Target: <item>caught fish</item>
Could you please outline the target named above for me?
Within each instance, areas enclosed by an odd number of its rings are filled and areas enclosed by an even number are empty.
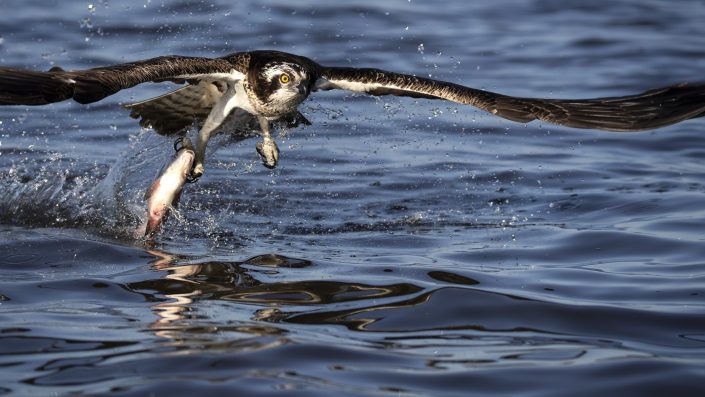
[[[177,205],[184,185],[192,168],[195,156],[195,153],[190,141],[186,138],[181,140],[181,145],[174,159],[160,176],[154,181],[145,194],[145,198],[147,201],[147,222],[144,237],[151,238],[157,233],[168,216],[171,209]]]

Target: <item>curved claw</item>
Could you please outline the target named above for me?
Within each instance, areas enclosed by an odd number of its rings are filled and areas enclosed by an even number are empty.
[[[194,183],[198,181],[202,175],[203,174],[199,174],[197,175],[192,172],[186,176],[186,182],[189,183]]]
[[[202,164],[203,163],[196,163],[190,171],[186,178],[187,183],[193,183],[199,180],[201,176],[202,176],[204,172],[204,168]]]
[[[176,139],[173,146],[175,151],[175,152],[179,152],[181,150],[185,147],[183,143],[184,139],[184,137],[183,136]]]

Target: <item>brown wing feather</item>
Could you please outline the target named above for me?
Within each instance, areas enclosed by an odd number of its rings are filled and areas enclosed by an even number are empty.
[[[215,103],[225,89],[224,85],[202,81],[197,84],[189,85],[163,95],[139,102],[123,105],[123,107],[131,110],[130,116],[140,120],[140,126],[147,128],[152,127],[160,135],[169,135],[181,132],[197,121],[205,119]]]
[[[68,78],[61,75],[61,72],[39,72],[0,67],[0,105],[41,105],[49,103],[62,101],[72,97],[73,93],[73,85]]]
[[[344,89],[376,95],[395,95],[426,98],[443,99],[474,106],[510,120],[525,123],[535,120],[540,120],[555,124],[576,128],[586,128],[617,131],[634,131],[658,128],[692,118],[705,116],[705,85],[683,84],[651,90],[637,95],[602,98],[569,100],[514,97],[471,88],[452,83],[374,69],[359,69],[343,67],[322,68],[322,77],[316,84],[317,90]]]
[[[182,76],[206,75],[214,73],[227,73],[234,69],[244,74],[250,56],[246,53],[236,53],[217,59],[177,56],[164,56],[141,61],[77,71],[54,70],[47,72],[28,71],[8,68],[0,68],[0,105],[39,105],[66,100],[72,98],[80,103],[89,103],[98,101],[121,90],[146,82],[168,80]]]

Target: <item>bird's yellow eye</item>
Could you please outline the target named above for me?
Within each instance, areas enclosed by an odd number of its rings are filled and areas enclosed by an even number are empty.
[[[289,83],[290,79],[289,75],[285,73],[281,75],[280,74],[279,80],[282,84],[286,84]]]

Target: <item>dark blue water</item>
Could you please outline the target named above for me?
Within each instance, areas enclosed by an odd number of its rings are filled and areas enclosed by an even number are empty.
[[[143,191],[170,156],[172,141],[140,128],[118,104],[157,95],[171,87],[155,84],[126,91],[89,107],[69,102],[43,107],[0,107],[0,395],[191,396],[195,395],[426,396],[510,395],[515,396],[699,396],[705,393],[705,122],[700,118],[653,132],[627,134],[574,130],[538,123],[516,124],[467,107],[436,101],[388,97],[374,98],[337,92],[316,93],[300,108],[314,125],[289,131],[279,139],[280,165],[274,172],[263,168],[254,149],[256,139],[216,138],[202,180],[186,187],[179,210],[151,249],[130,236],[144,209]],[[588,97],[629,94],[672,83],[705,81],[705,4],[700,1],[636,1],[588,2],[496,0],[491,2],[444,1],[271,2],[53,1],[2,0],[0,14],[0,63],[5,66],[77,69],[171,54],[213,56],[251,49],[275,49],[302,54],[328,65],[361,65],[424,75],[514,95],[553,97]]]

